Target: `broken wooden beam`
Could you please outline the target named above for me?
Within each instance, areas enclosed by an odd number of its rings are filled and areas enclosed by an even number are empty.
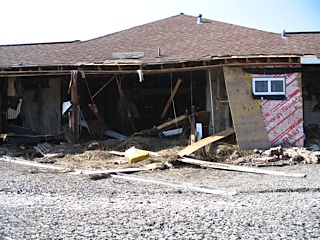
[[[232,128],[230,128],[225,130],[210,136],[206,138],[202,139],[195,143],[188,146],[179,152],[178,155],[181,157],[192,154],[192,153],[201,148],[211,143],[215,142],[228,136],[234,133],[234,129]]]
[[[282,176],[295,177],[299,177],[303,178],[306,177],[306,174],[292,173],[283,172],[279,171],[275,171],[260,169],[234,165],[219,163],[217,163],[205,161],[194,159],[183,157],[185,158],[179,158],[178,161],[186,163],[191,164],[197,165],[203,167],[217,169],[233,171],[245,172],[261,174],[275,175]]]
[[[111,174],[111,177],[115,178],[119,178],[128,180],[135,181],[145,182],[159,184],[172,187],[179,188],[196,191],[213,194],[217,194],[232,195],[236,194],[236,191],[231,189],[213,187],[209,186],[196,186],[186,183],[182,182],[178,182],[165,180],[152,178],[129,174],[124,174],[119,173],[115,174]]]

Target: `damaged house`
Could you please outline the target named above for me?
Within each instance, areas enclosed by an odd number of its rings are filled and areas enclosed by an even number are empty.
[[[230,128],[234,130],[237,142],[241,149],[268,148],[276,145],[288,143],[293,146],[303,146],[306,138],[317,138],[320,116],[320,32],[294,32],[272,33],[211,20],[203,19],[201,15],[197,17],[181,14],[168,18],[86,41],[59,42],[49,43],[9,45],[0,45],[0,75],[1,93],[0,104],[1,108],[0,129],[3,141],[28,141],[23,137],[34,136],[35,141],[57,136],[62,126],[66,126],[78,140],[101,132],[110,137],[124,138],[133,134],[157,135],[178,133],[187,135],[198,131],[197,139],[215,134]],[[189,118],[194,125],[190,126]]]

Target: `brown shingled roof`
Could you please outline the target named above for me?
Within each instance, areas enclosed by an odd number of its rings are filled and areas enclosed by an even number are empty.
[[[206,19],[203,19],[203,24],[197,24],[197,17],[180,14],[175,16],[125,30],[87,41],[50,44],[33,44],[5,46],[0,46],[0,66],[11,66],[20,64],[25,66],[36,65],[73,65],[79,63],[107,62],[112,63],[124,61],[125,60],[106,59],[114,53],[118,53],[139,52],[144,54],[137,59],[126,59],[125,62],[151,63],[155,63],[175,61],[192,61],[206,59],[213,57],[242,56],[256,56],[265,55],[269,56],[286,55],[295,55],[316,54],[320,53],[320,33],[308,34],[287,34],[287,37],[282,38],[280,33],[273,33]],[[161,57],[157,57],[158,47],[161,51]]]

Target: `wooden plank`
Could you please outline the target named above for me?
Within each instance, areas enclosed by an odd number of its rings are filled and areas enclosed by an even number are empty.
[[[159,132],[167,130],[168,127],[171,127],[176,125],[176,124],[189,118],[190,115],[185,114],[185,115],[180,116],[174,119],[164,123],[154,128],[154,131]]]
[[[172,93],[171,94],[167,103],[162,113],[160,118],[162,119],[164,118],[166,113],[167,113],[167,111],[169,108],[170,104],[171,104],[174,97],[182,81],[180,78],[179,78],[174,88]]]
[[[260,100],[253,99],[252,94],[252,84],[251,75],[242,70],[242,68],[232,67],[224,67],[224,75],[233,123],[238,144],[240,149],[267,149],[271,147],[271,145],[266,131],[260,104]]]
[[[184,158],[178,160],[182,162],[197,165],[203,167],[218,169],[236,171],[254,173],[261,174],[276,175],[280,176],[297,177],[303,178],[306,177],[306,174],[293,173],[289,173],[278,171],[265,170],[263,169],[257,168],[253,168],[241,166],[232,165],[228,164],[216,163],[198,160],[184,157]]]
[[[47,164],[43,164],[36,162],[29,161],[22,159],[16,158],[12,158],[14,159],[4,156],[2,157],[0,157],[1,162],[2,161],[14,163],[19,164],[30,166],[32,167],[45,168],[57,170],[63,170],[67,169],[65,167],[52,165]]]
[[[195,186],[187,183],[164,180],[146,177],[135,175],[129,174],[131,175],[118,173],[116,174],[112,174],[111,177],[116,178],[127,179],[125,180],[136,181],[145,182],[159,184],[172,187],[185,189],[197,191],[206,193],[215,194],[233,195],[236,194],[236,191],[231,189],[213,187],[209,186]]]
[[[216,134],[212,135],[197,142],[185,148],[178,153],[179,156],[182,157],[186,155],[189,155],[195,151],[211,143],[215,142],[228,136],[234,133],[234,132],[233,128],[229,128],[229,129],[222,131]]]
[[[121,169],[116,169],[98,170],[78,170],[75,172],[70,174],[75,175],[79,174],[88,175],[96,175],[103,174],[120,173],[128,173],[144,171],[144,169],[142,168],[125,168]]]

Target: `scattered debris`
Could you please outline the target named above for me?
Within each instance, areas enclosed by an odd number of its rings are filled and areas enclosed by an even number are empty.
[[[53,153],[51,154],[45,154],[45,156],[41,158],[36,158],[35,160],[40,163],[55,163],[56,161],[55,157],[56,158],[63,158],[64,156],[64,154],[62,153]]]
[[[40,143],[35,146],[34,147],[35,150],[43,156],[44,156],[49,153],[52,149],[52,147],[49,143],[45,142],[44,143]]]
[[[301,147],[284,148],[281,146],[277,146],[266,150],[262,150],[254,149],[253,154],[235,159],[230,157],[234,164],[239,165],[245,165],[268,166],[279,166],[290,165],[300,163],[311,164],[315,164],[319,163],[319,153],[311,151]]]
[[[56,162],[55,158],[60,158],[64,157],[65,154],[63,153],[49,153],[52,151],[53,147],[49,143],[45,142],[44,143],[40,143],[35,146],[34,145],[34,149],[38,152],[36,153],[40,153],[43,157],[39,158],[37,158],[34,160],[40,163],[54,163]]]
[[[100,150],[101,149],[101,145],[97,142],[94,142],[89,144],[87,149],[90,150]]]

